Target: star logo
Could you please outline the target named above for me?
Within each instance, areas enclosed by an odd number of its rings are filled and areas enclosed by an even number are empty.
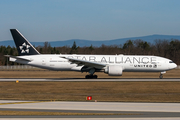
[[[21,53],[29,53],[29,50],[30,46],[28,44],[27,46],[25,42],[21,45],[23,46],[19,46],[19,47],[21,51]]]

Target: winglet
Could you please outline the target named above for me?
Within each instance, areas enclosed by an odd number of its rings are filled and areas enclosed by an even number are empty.
[[[11,33],[17,48],[18,52],[20,56],[27,55],[36,55],[40,54],[31,44],[17,29],[10,29]]]

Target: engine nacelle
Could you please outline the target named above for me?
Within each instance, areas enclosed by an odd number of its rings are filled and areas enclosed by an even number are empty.
[[[105,69],[105,73],[106,73],[110,76],[122,76],[122,72],[123,70],[122,66],[118,65],[111,65],[107,66],[107,68]]]

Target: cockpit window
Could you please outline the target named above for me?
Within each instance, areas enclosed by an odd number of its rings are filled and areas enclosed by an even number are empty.
[[[169,61],[169,63],[175,63],[173,61]]]

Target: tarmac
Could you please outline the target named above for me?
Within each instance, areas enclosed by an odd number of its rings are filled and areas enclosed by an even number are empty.
[[[38,78],[36,79],[32,78],[34,79],[30,78],[13,78],[15,79],[9,78],[0,78],[0,82],[3,81],[13,81],[13,82],[18,80],[19,81],[64,81],[62,82],[66,81],[70,82],[68,81],[103,81],[101,82],[106,81],[123,81],[121,82],[128,81],[142,81],[140,82],[145,81],[163,81],[161,82],[166,81],[180,81],[180,78],[166,78],[162,79],[156,78],[137,78],[139,79],[135,78],[118,78],[110,79],[106,78],[94,79],[90,79],[74,78],[50,78],[46,79]]]
[[[95,101],[87,102],[77,102],[57,101],[50,102],[30,101],[18,101],[4,100],[0,100],[0,111],[32,111],[51,112],[55,112],[76,113],[108,113],[121,114],[119,115],[72,115],[64,116],[66,115],[60,116],[0,116],[0,119],[13,119],[18,118],[16,119],[27,118],[39,118],[43,119],[44,118],[48,119],[54,118],[58,119],[60,118],[77,120],[75,119],[95,118],[98,120],[104,119],[106,120],[110,120],[122,119],[133,120],[139,118],[147,120],[151,117],[151,120],[156,118],[161,120],[162,119],[168,120],[173,119],[180,119],[180,103],[140,103],[120,102],[93,102]]]

